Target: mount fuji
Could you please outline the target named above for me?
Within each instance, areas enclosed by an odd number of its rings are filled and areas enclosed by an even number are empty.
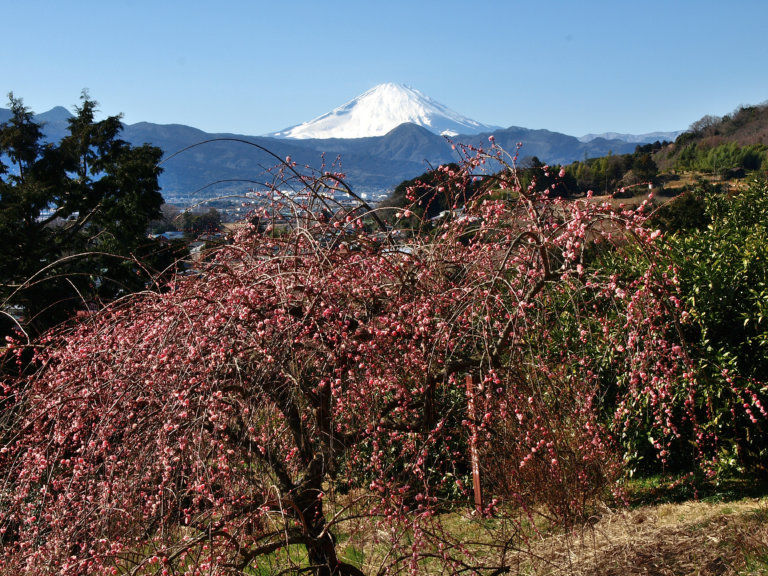
[[[498,126],[486,125],[465,117],[439,103],[415,89],[402,84],[385,83],[376,86],[343,105],[310,121],[267,135],[272,137],[298,139],[360,138],[378,136],[382,136],[404,123],[410,123],[421,126],[438,135],[453,136],[460,134],[475,134],[494,131]]]

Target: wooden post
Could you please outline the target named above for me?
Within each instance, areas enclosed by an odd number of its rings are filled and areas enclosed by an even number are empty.
[[[475,411],[475,389],[473,377],[469,373],[466,377],[467,405],[468,419],[470,423],[470,455],[473,480],[474,500],[475,506],[478,511],[482,511],[482,498],[480,480],[479,458],[477,448],[477,427],[475,423],[476,416]]]

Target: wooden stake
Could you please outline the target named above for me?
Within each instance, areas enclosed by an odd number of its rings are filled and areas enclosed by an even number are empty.
[[[466,377],[466,385],[468,405],[467,404],[468,417],[470,424],[470,454],[473,480],[474,498],[475,507],[478,511],[482,511],[482,498],[480,480],[479,458],[477,448],[477,427],[475,423],[475,389],[473,377],[469,373]]]

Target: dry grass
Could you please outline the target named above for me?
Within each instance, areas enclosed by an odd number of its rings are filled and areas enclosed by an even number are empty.
[[[716,504],[701,502],[692,502],[646,506],[632,511],[606,512],[592,523],[568,534],[546,537],[532,543],[520,573],[529,575],[610,576],[654,575],[665,576],[699,575],[703,576],[768,574],[768,498]]]
[[[719,185],[725,192],[740,192],[746,190],[749,186],[752,178],[741,178],[723,179],[719,177],[707,174],[695,172],[688,172],[675,175],[674,178],[666,177],[662,188],[655,187],[651,190],[654,195],[654,202],[658,205],[671,200],[682,192],[696,187],[701,180],[710,184]],[[608,202],[614,209],[621,208],[634,208],[640,205],[643,201],[648,199],[648,188],[638,187],[635,194],[630,196],[596,195],[592,197],[592,201],[597,203]]]
[[[742,191],[747,189],[752,179],[751,177],[735,178],[724,178],[715,175],[698,172],[682,172],[671,178],[667,176],[664,186],[664,195],[673,196],[687,189],[695,188],[701,180],[710,184],[722,186],[725,190],[734,191]]]

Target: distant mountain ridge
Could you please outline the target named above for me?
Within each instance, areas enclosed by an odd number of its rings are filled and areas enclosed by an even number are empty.
[[[141,123],[126,126],[123,138],[135,144],[149,142],[170,153],[205,140],[222,138],[231,140],[212,142],[192,149],[165,162],[161,183],[165,198],[181,204],[191,195],[195,198],[240,192],[253,184],[223,182],[200,194],[195,191],[213,182],[224,179],[258,179],[264,168],[275,164],[275,158],[257,148],[239,141],[245,141],[268,150],[280,158],[289,157],[298,164],[320,169],[322,161],[328,166],[339,158],[341,164],[335,169],[344,173],[347,182],[352,188],[373,198],[384,196],[398,184],[441,164],[461,160],[450,140],[415,124],[401,124],[385,135],[361,138],[297,139],[258,137],[233,134],[207,134],[182,126],[170,126]],[[520,158],[536,156],[543,161],[553,164],[563,164],[590,157],[633,152],[637,144],[614,140],[597,139],[584,144],[572,136],[549,131],[510,127],[480,134],[460,135],[451,140],[455,143],[487,148],[489,135],[493,134],[497,144],[514,153],[518,143],[523,142]]]
[[[647,143],[651,143],[656,141],[663,142],[665,141],[672,142],[685,131],[679,130],[668,132],[653,132],[639,135],[611,132],[599,134],[587,134],[578,138],[582,142],[588,142],[600,138],[608,140],[620,140],[632,143],[642,144]]]
[[[189,204],[231,194],[242,194],[250,188],[257,188],[260,181],[272,181],[264,171],[288,156],[300,166],[329,169],[335,163],[334,170],[345,172],[347,182],[352,188],[373,198],[384,196],[402,181],[416,176],[435,166],[460,159],[452,143],[488,147],[488,137],[493,133],[496,143],[512,153],[521,142],[520,158],[535,157],[549,164],[564,164],[590,157],[633,152],[637,143],[615,138],[596,137],[586,141],[562,133],[518,127],[499,128],[478,123],[449,110],[414,90],[400,85],[380,85],[365,94],[376,97],[361,108],[360,96],[348,114],[354,117],[373,102],[383,103],[382,97],[395,95],[374,123],[383,126],[383,121],[397,121],[397,99],[409,102],[406,112],[422,111],[421,122],[431,121],[428,127],[412,122],[399,123],[383,134],[363,137],[311,138],[311,134],[327,134],[326,128],[339,128],[340,113],[321,116],[335,121],[321,125],[301,124],[306,128],[291,134],[301,134],[295,137],[277,136],[253,136],[237,134],[212,134],[186,125],[141,122],[124,126],[122,138],[134,145],[149,143],[162,149],[166,154],[160,181],[164,198],[170,203]],[[44,133],[49,140],[56,141],[65,135],[70,112],[61,106],[35,116],[44,124]],[[466,131],[449,138],[436,132],[452,134],[459,124]],[[10,110],[0,108],[0,123],[10,118]],[[193,147],[178,156],[173,154],[188,147]]]

